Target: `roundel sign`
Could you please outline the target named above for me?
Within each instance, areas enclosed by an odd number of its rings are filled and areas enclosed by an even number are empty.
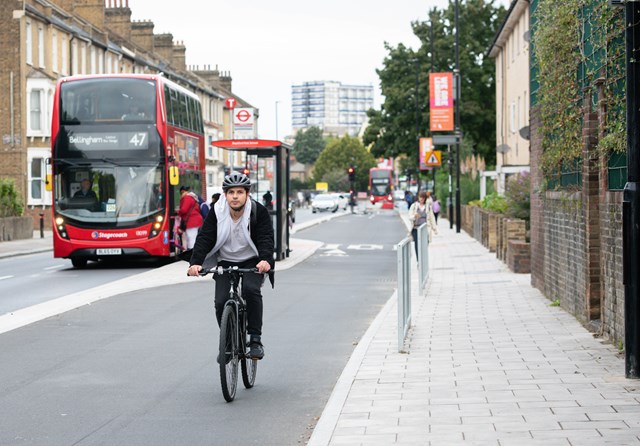
[[[237,103],[236,99],[232,97],[230,97],[225,100],[225,105],[227,109],[234,109]]]

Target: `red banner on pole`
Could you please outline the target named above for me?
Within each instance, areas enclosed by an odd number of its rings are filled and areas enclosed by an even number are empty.
[[[429,73],[430,97],[430,131],[454,131],[453,78],[453,73]]]

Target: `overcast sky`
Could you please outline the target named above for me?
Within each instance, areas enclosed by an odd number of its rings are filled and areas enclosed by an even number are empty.
[[[375,69],[381,68],[386,52],[384,46],[385,41],[394,46],[401,43],[416,49],[420,41],[411,33],[411,21],[426,21],[428,12],[432,7],[444,8],[448,2],[444,0],[327,0],[318,1],[290,0],[180,0],[170,3],[171,8],[156,0],[129,0],[133,20],[151,20],[155,23],[154,33],[171,33],[176,41],[183,41],[186,47],[186,61],[188,65],[209,65],[231,73],[233,92],[260,110],[259,137],[265,139],[282,138],[291,133],[291,86],[307,81],[322,80],[333,80],[348,84],[373,85],[375,93],[375,108],[379,107],[381,100]],[[495,0],[496,4],[508,5],[509,0]]]

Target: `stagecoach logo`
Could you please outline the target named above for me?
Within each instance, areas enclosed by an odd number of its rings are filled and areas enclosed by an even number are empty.
[[[91,235],[93,239],[101,239],[122,238],[127,238],[128,236],[127,232],[123,233],[107,233],[95,231],[93,231]]]

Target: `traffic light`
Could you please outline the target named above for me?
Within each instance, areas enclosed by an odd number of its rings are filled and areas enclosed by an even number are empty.
[[[243,174],[249,176],[250,172],[249,168],[245,167],[243,170]]]
[[[355,180],[355,168],[352,166],[351,165],[348,169],[348,171],[349,181],[354,182]]]

